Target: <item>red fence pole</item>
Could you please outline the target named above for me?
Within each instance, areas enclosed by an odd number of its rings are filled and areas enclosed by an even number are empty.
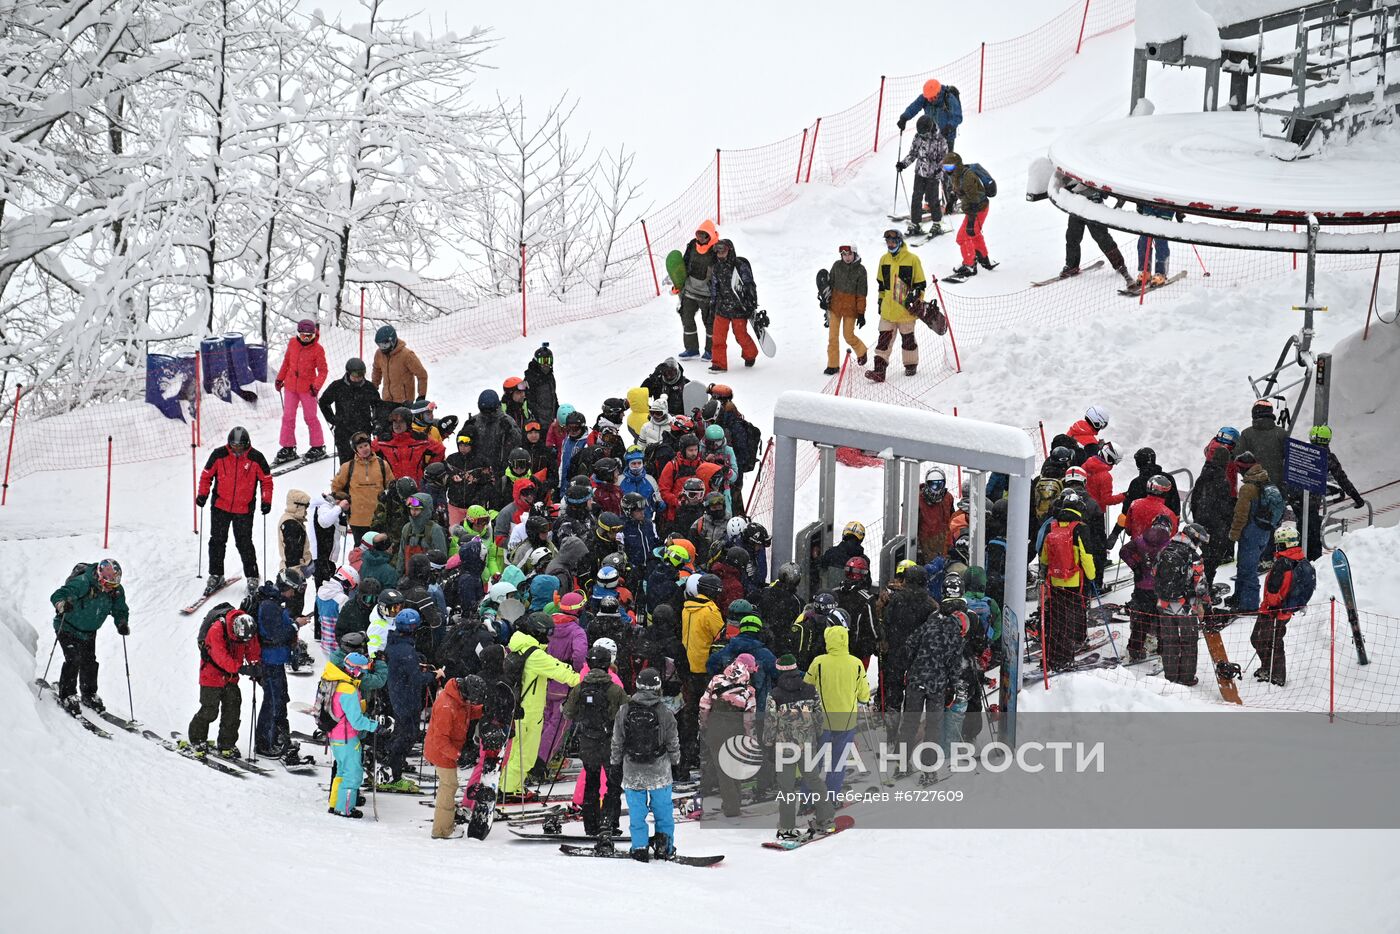
[[[808,164],[805,182],[810,183],[812,168],[812,164],[817,146],[818,137],[821,124],[821,117],[818,117],[816,123],[812,136],[812,145],[808,155]]]
[[[12,411],[12,419],[7,448],[7,453],[3,484],[0,488],[0,506],[4,505],[7,499],[11,463],[14,439],[18,415],[18,406],[22,389],[22,384],[17,384],[14,405]]]
[[[846,373],[851,354],[850,348],[847,348],[839,371],[833,395],[839,397]]]
[[[943,308],[944,315],[948,328],[948,334],[951,341],[955,359],[955,371],[961,373],[960,359],[948,307],[941,292],[941,288],[938,283],[938,279],[936,277],[932,280],[938,296],[939,305]]]
[[[1336,631],[1335,596],[1330,599],[1330,636],[1329,659],[1329,722],[1333,721],[1335,714],[1335,651],[1336,641],[1335,637]]]
[[[659,297],[661,293],[655,261],[645,221],[643,218],[641,224],[642,229],[652,272],[656,294]],[[673,286],[679,288],[679,284],[673,283]]]
[[[1048,458],[1048,450],[1043,422],[1043,420],[1038,422],[1040,437],[1042,444],[1043,457]]]
[[[717,147],[715,161],[716,167],[715,171],[716,179],[716,211],[715,222],[717,226],[721,223],[721,151]]]
[[[195,396],[194,431],[195,442],[196,446],[202,443],[202,393],[201,360],[201,354],[197,349],[195,357]]]
[[[199,535],[199,507],[194,501],[198,494],[197,446],[195,432],[195,422],[191,421],[191,444],[192,508],[192,531]]]
[[[882,75],[881,77],[878,97],[877,102],[877,112],[875,126],[875,136],[872,151],[874,153],[878,152],[880,124],[882,117],[883,94],[885,86],[886,76]]]
[[[520,244],[520,281],[521,301],[522,323],[522,337],[527,337],[527,307],[526,284],[526,243],[522,241]]]
[[[1090,0],[1085,0],[1084,5],[1084,10],[1076,48],[1076,55],[1080,54],[1082,47],[1083,38],[1090,4]]]
[[[362,287],[360,291],[359,337],[359,356],[362,361],[364,358],[365,314],[365,294],[366,290]]]
[[[978,105],[978,114],[982,113],[983,109],[983,97],[985,66],[986,43],[982,42],[980,51],[979,70]]]
[[[797,163],[794,183],[797,184],[801,182],[802,166],[803,161],[806,151],[806,144],[808,133],[808,129],[804,127],[800,145],[799,156]]]
[[[106,501],[104,519],[104,550],[108,548],[110,523],[111,485],[113,438],[110,434],[107,439],[108,443],[107,462]]]
[[[1297,253],[1295,250],[1292,254],[1292,268],[1295,272],[1297,269]],[[1296,232],[1297,228],[1295,223],[1292,226],[1292,231]]]

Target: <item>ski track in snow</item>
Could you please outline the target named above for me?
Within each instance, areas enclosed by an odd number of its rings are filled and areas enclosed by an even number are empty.
[[[331,917],[384,921],[422,928],[458,918],[495,927],[602,929],[607,919],[654,921],[658,885],[670,906],[711,906],[718,889],[774,894],[769,916],[775,930],[807,930],[814,916],[844,927],[877,918],[893,930],[1016,919],[1050,932],[1129,926],[1140,931],[1180,930],[1181,920],[1243,914],[1250,929],[1317,930],[1345,921],[1374,929],[1394,926],[1383,895],[1395,882],[1394,833],[1254,831],[857,832],[801,853],[778,854],[756,846],[772,833],[679,826],[683,852],[727,854],[718,877],[687,868],[563,859],[544,846],[514,845],[502,828],[487,843],[430,841],[425,810],[409,798],[379,796],[380,822],[332,819],[313,780],[284,775],[235,781],[122,732],[106,743],[72,725],[50,700],[34,701],[32,685],[52,642],[48,596],[74,561],[100,554],[103,479],[99,470],[35,474],[11,488],[0,545],[5,599],[0,605],[0,696],[11,753],[0,762],[9,790],[3,809],[4,930],[89,933],[96,923],[117,931],[302,931]],[[1107,292],[1100,316],[1046,334],[1007,329],[991,346],[962,348],[967,372],[934,388],[926,403],[1023,427],[1043,417],[1049,435],[1066,427],[1091,400],[1111,408],[1113,441],[1156,447],[1164,464],[1198,468],[1201,447],[1220,424],[1244,425],[1251,396],[1242,374],[1265,369],[1296,325],[1301,273],[1239,292],[1192,290],[1139,307]],[[825,340],[810,280],[842,242],[856,242],[873,272],[892,178],[883,155],[848,187],[812,190],[780,212],[723,230],[750,259],[780,347],[778,358],[716,378],[692,361],[690,377],[733,384],[740,407],[767,431],[774,395],[787,388],[821,388]],[[131,673],[137,715],[159,733],[184,729],[197,705],[196,617],[177,613],[202,587],[187,567],[197,544],[189,523],[189,465],[172,458],[115,471],[112,551],[122,559],[132,600]],[[1005,291],[1058,269],[1064,220],[1058,210],[1018,201],[1019,175],[1066,123],[1119,114],[1123,82],[1131,34],[1096,41],[1040,98],[996,114],[970,114],[959,147],[995,168],[1003,190],[986,230],[999,270],[960,287],[972,294]],[[479,390],[517,373],[541,337],[556,349],[562,398],[594,416],[602,399],[635,384],[678,347],[679,323],[668,296],[644,307],[437,363],[431,373],[441,411],[464,414]],[[1023,693],[1026,709],[1181,709],[1186,699],[1085,674]],[[1363,607],[1392,613],[1400,597],[1393,557],[1400,535],[1385,529],[1347,539]],[[1359,325],[1370,279],[1355,274],[1320,277],[1319,296],[1337,311],[1319,317],[1319,347],[1328,347]],[[841,469],[836,520],[878,517],[880,471]],[[127,713],[120,641],[109,626],[99,636],[102,694],[114,713]],[[318,490],[330,471],[318,465],[277,480],[274,521],[288,488]],[[1153,74],[1154,97],[1195,105],[1195,85],[1173,74]],[[957,263],[951,235],[919,251],[931,276]],[[669,931],[713,930],[713,917],[682,908],[664,922]],[[248,423],[261,449],[272,451],[277,419],[267,405]],[[310,701],[315,679],[291,678],[292,700]],[[799,491],[799,512],[814,508],[814,484]],[[1319,573],[1318,601],[1336,589],[1330,573]],[[919,330],[926,353],[937,348],[931,331]],[[875,310],[863,335],[873,345]],[[230,542],[228,573],[239,566]]]

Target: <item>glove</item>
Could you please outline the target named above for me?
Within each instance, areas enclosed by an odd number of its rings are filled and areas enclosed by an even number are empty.
[[[284,387],[284,382],[281,378],[274,380],[274,387],[276,391],[280,392]]]
[[[903,172],[907,167],[907,163],[903,161],[897,161],[896,166],[897,172]]]
[[[269,514],[271,510],[271,502],[264,501],[261,506],[261,511],[263,515]]]
[[[259,663],[248,662],[244,664],[240,669],[240,673],[256,683],[261,683],[263,676],[263,666]]]
[[[195,502],[198,507],[202,508],[206,505],[208,498],[208,494],[202,494],[197,496]]]
[[[992,652],[990,648],[986,648],[981,653],[978,660],[979,666],[982,671],[986,671],[991,667],[992,657]]]
[[[823,326],[829,328],[830,326],[830,316],[828,311],[824,310],[823,317]]]
[[[857,327],[862,329],[866,323],[866,319],[864,314],[859,314],[856,319]]]
[[[116,626],[116,630],[118,634],[124,637],[128,636],[130,632],[129,625],[126,623],[118,623]]]
[[[1365,504],[1364,500],[1359,494],[1353,498],[1353,502],[1356,508],[1363,508]]]
[[[394,722],[393,717],[388,714],[380,714],[375,719],[378,730],[383,730],[392,729]]]
[[[68,602],[65,600],[60,600],[53,603],[56,615],[63,615],[68,608]]]
[[[902,133],[905,129],[907,123],[907,119],[902,116],[896,120],[898,130]]]

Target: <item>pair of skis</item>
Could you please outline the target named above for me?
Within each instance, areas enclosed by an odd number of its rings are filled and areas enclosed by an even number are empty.
[[[314,457],[303,456],[295,459],[271,466],[269,474],[275,478],[318,462],[329,459],[329,453]]]

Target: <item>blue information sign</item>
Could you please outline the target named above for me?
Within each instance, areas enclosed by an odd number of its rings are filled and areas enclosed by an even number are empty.
[[[1317,495],[1325,495],[1328,470],[1327,447],[1308,443],[1290,437],[1286,439],[1284,470],[1284,483]]]

